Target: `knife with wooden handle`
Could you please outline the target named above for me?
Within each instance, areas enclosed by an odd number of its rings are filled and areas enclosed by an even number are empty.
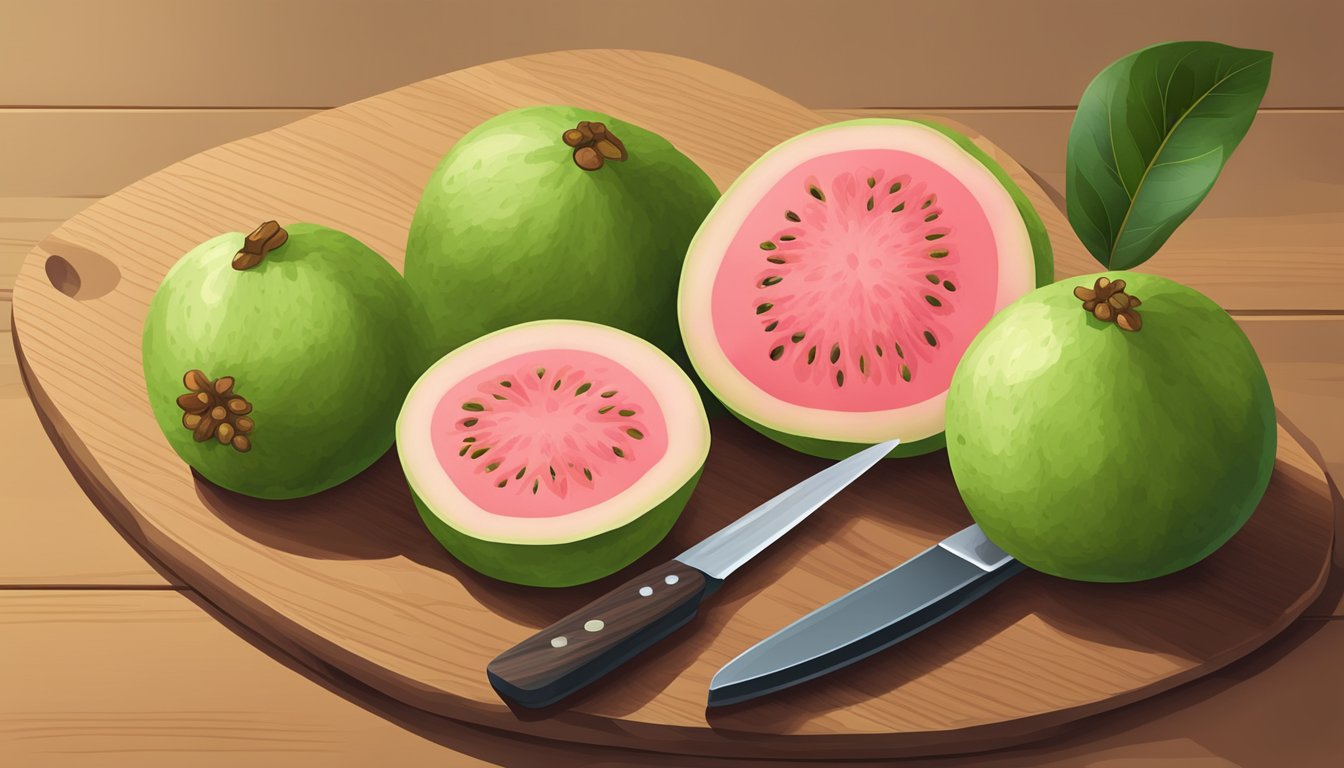
[[[666,563],[627,582],[499,655],[487,667],[487,678],[502,698],[528,708],[547,707],[597,680],[692,620],[703,600],[714,592],[731,573],[769,546],[887,455],[900,441],[892,440],[866,449],[823,470],[763,504]]]

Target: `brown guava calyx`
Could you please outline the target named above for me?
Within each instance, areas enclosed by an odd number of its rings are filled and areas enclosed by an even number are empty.
[[[274,219],[263,223],[246,236],[243,248],[238,251],[232,261],[233,269],[241,271],[246,270],[259,265],[268,253],[284,244],[288,238],[288,234]]]
[[[1122,279],[1112,281],[1103,276],[1098,278],[1092,288],[1081,286],[1076,287],[1073,292],[1074,296],[1083,302],[1083,308],[1101,322],[1113,322],[1124,331],[1137,332],[1142,326],[1141,315],[1134,309],[1142,304],[1138,297],[1125,293],[1126,282]]]
[[[607,161],[622,162],[628,159],[628,153],[623,143],[601,122],[580,121],[575,128],[567,130],[561,135],[564,143],[574,149],[573,158],[576,165],[586,171],[595,171],[601,168]]]
[[[177,404],[183,410],[182,425],[193,432],[194,439],[200,443],[215,437],[221,444],[230,445],[241,454],[251,450],[251,440],[247,435],[255,426],[254,420],[248,415],[252,410],[252,404],[241,396],[233,392],[234,377],[224,376],[212,381],[202,371],[194,369],[186,372],[183,377],[183,383],[189,392],[177,397]]]

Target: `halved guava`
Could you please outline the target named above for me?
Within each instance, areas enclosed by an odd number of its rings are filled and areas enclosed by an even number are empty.
[[[917,121],[878,119],[837,123],[800,135],[772,149],[738,179],[709,214],[689,248],[680,283],[679,316],[685,346],[700,377],[726,406],[755,429],[793,448],[819,456],[844,457],[866,445],[893,438],[903,440],[892,456],[924,453],[941,448],[946,391],[957,363],[975,335],[998,310],[1052,277],[1052,256],[1044,227],[1027,198],[1001,168],[967,138],[947,128]]]
[[[418,509],[431,532],[462,562],[487,576],[522,584],[557,587],[588,582],[612,573],[638,558],[663,538],[679,516],[701,474],[711,437],[701,400],[688,376],[665,354],[643,339],[610,327],[578,321],[540,321],[510,327],[464,345],[432,366],[411,389],[397,422],[397,448]]]

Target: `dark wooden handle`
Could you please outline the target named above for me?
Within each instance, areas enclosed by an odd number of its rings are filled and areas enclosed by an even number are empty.
[[[603,676],[691,620],[712,582],[701,572],[674,559],[613,590],[498,656],[487,666],[487,676],[498,694],[529,709],[548,706]]]

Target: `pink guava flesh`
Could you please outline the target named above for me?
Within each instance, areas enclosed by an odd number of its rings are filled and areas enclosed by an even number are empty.
[[[432,448],[448,478],[476,507],[500,515],[531,518],[558,517],[604,502],[625,491],[664,456],[669,446],[664,415],[650,389],[624,366],[598,353],[571,349],[549,349],[516,355],[456,383],[438,403],[431,421]]]
[[[811,157],[783,176],[750,212],[727,249],[713,285],[711,311],[717,339],[730,363],[754,384],[780,400],[808,408],[857,412],[890,410],[922,402],[943,393],[962,354],[995,310],[1000,255],[988,216],[972,192],[945,168],[918,155],[893,149],[858,149]]]

